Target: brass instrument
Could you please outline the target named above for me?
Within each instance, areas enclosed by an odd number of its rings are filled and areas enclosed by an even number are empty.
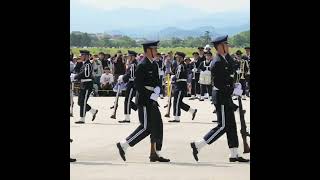
[[[241,76],[240,79],[245,79],[244,75],[245,73],[245,68],[244,70],[246,61],[242,59],[240,61],[240,72]]]

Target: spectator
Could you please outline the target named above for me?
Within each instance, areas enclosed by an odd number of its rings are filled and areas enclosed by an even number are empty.
[[[113,63],[113,70],[114,78],[115,82],[116,82],[119,76],[125,74],[125,64],[122,54],[120,50],[118,50],[117,53],[114,58]]]
[[[102,52],[101,51],[98,55],[98,57],[102,64],[103,69],[107,66],[108,62],[106,58],[105,59],[105,54]]]
[[[103,73],[100,79],[100,85],[102,86],[100,86],[102,90],[112,90],[113,86],[112,88],[113,81],[114,83],[114,78],[112,74],[110,73],[110,69],[109,67],[105,67],[104,70],[104,75]],[[107,93],[108,95],[108,92]]]
[[[102,75],[103,71],[103,68],[102,63],[99,59],[97,55],[94,55],[93,61],[92,63],[93,69],[94,85],[94,96],[98,96],[98,92],[100,85],[100,79]]]

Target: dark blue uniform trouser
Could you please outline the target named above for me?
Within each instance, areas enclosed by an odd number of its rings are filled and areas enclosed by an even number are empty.
[[[173,109],[173,115],[176,116],[181,116],[181,109],[183,109],[185,111],[189,111],[190,107],[190,106],[186,104],[182,101],[185,95],[186,95],[186,91],[184,91],[176,89],[174,92],[174,96]]]
[[[136,91],[134,87],[133,86],[128,84],[127,87],[125,94],[124,109],[124,114],[131,114],[131,108],[135,110],[137,110],[137,106],[136,105],[132,100],[135,95]]]
[[[195,73],[195,79],[192,79],[191,84],[191,95],[201,94],[200,93],[200,85],[198,81],[199,81],[199,73]]]
[[[80,88],[80,91],[78,99],[78,104],[80,107],[80,117],[85,117],[87,110],[88,112],[91,108],[91,107],[87,102],[92,91],[92,88],[83,88],[85,89]]]
[[[158,103],[155,102],[151,100],[146,105],[142,106],[143,105],[138,105],[138,113],[140,124],[135,131],[126,138],[128,144],[132,147],[149,135],[150,135],[151,143],[156,143],[156,151],[160,151],[162,147],[163,137],[163,123],[161,118],[161,114],[158,107]]]
[[[201,92],[201,96],[204,96],[205,92],[209,94],[210,97],[212,94],[212,85],[205,85],[201,84],[200,86]]]
[[[234,148],[239,146],[238,138],[237,133],[237,129],[234,112],[234,105],[231,96],[227,97],[221,93],[218,89],[216,92],[216,103],[217,101],[216,108],[217,114],[218,124],[215,128],[211,129],[204,137],[204,139],[208,145],[214,142],[219,138],[226,132],[229,149],[230,148]]]
[[[240,81],[242,88],[243,91],[242,95],[245,95],[246,89],[246,79],[240,79]]]

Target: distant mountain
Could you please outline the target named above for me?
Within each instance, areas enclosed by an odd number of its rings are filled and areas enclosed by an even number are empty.
[[[234,35],[243,31],[251,30],[250,29],[250,25],[248,24],[244,24],[242,25],[216,28],[212,26],[204,26],[198,27],[191,29],[186,29],[174,27],[173,26],[162,29],[156,28],[137,29],[129,28],[124,29],[120,31],[121,30],[116,30],[104,31],[107,33],[111,35],[124,35],[128,36],[132,38],[137,38],[158,39],[162,40],[166,39],[170,39],[173,37],[184,39],[188,37],[198,37],[204,35],[205,31],[209,31],[211,37],[215,37],[219,35],[222,35],[227,34],[230,36]]]
[[[204,35],[205,31],[209,31],[210,35],[212,36],[216,36],[217,34],[215,28],[210,26],[203,26],[205,27],[201,27],[189,30],[182,29],[174,27],[169,27],[159,31],[159,38],[162,39],[169,39],[173,37],[177,37],[183,39],[189,37],[198,37]]]

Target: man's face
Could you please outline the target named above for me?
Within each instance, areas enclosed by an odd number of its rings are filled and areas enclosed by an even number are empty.
[[[200,55],[203,55],[204,53],[204,49],[199,49],[198,51]]]
[[[127,56],[127,61],[131,62],[132,61],[136,58],[133,56]]]
[[[211,60],[212,59],[212,55],[208,54],[205,55],[207,61]]]
[[[228,44],[221,43],[217,45],[217,52],[222,55],[225,55],[227,51],[228,46],[226,45]]]
[[[198,54],[194,54],[193,57],[196,61],[199,57],[199,55]]]
[[[80,57],[81,61],[85,61],[90,57],[87,55],[83,54],[82,53]]]
[[[110,70],[109,71],[108,69],[103,71],[107,74],[111,73],[110,72]]]
[[[152,57],[156,58],[157,56],[157,52],[158,54],[157,49],[158,48],[150,48],[150,50]]]
[[[250,55],[250,49],[245,49],[247,55]]]
[[[104,59],[104,55],[103,54],[99,54],[99,59],[102,60]]]

